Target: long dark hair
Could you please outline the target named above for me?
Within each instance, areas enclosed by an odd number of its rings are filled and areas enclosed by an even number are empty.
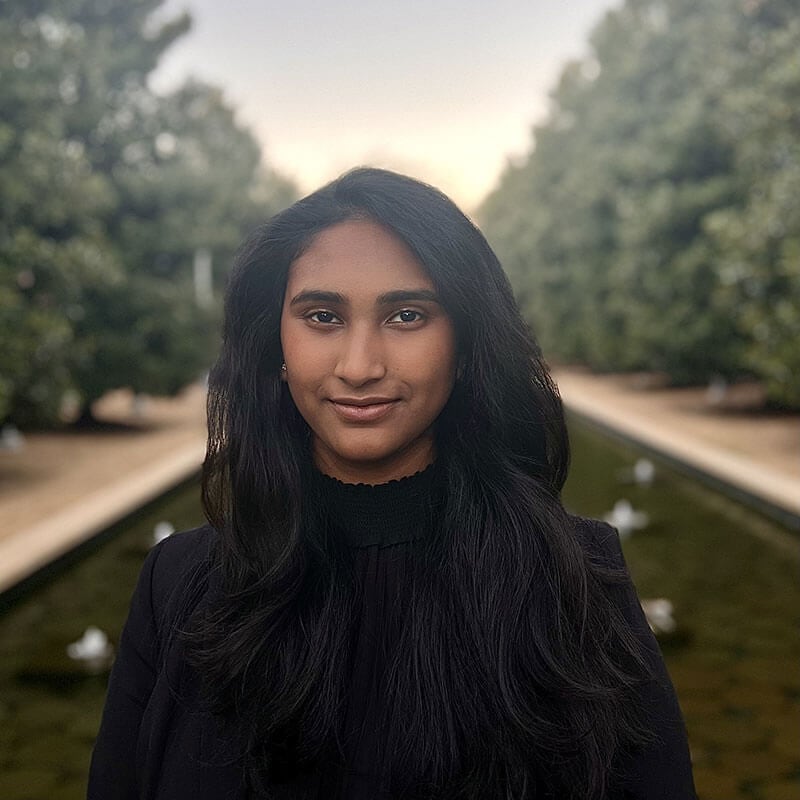
[[[442,484],[441,520],[416,568],[400,643],[389,670],[386,707],[391,710],[390,746],[393,786],[399,796],[435,798],[523,798],[540,796],[603,798],[618,752],[641,739],[635,705],[624,700],[646,667],[637,645],[604,585],[615,576],[596,563],[559,497],[568,466],[567,436],[560,400],[498,261],[482,234],[446,196],[428,185],[388,171],[362,167],[348,173],[281,212],[253,234],[238,253],[227,292],[222,350],[209,382],[209,438],[203,478],[203,499],[207,517],[219,534],[211,570],[219,586],[214,602],[194,620],[186,641],[190,660],[203,677],[205,695],[213,710],[234,723],[243,738],[250,784],[268,794],[267,787],[326,758],[335,739],[348,674],[349,626],[355,604],[346,553],[327,531],[320,500],[313,488],[309,432],[281,379],[280,317],[289,268],[320,231],[344,220],[368,219],[386,227],[406,243],[428,273],[456,329],[459,378],[436,426],[437,466]]]

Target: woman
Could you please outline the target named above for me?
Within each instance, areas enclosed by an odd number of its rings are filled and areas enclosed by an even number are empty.
[[[209,437],[202,496],[210,526],[172,537],[152,551],[142,571],[120,646],[92,764],[89,798],[515,798],[691,798],[694,794],[683,725],[671,684],[628,577],[615,533],[609,526],[568,516],[559,500],[569,453],[560,401],[496,258],[481,234],[443,194],[410,178],[377,169],[356,169],[277,215],[248,241],[238,256],[227,293],[223,348],[209,385]]]

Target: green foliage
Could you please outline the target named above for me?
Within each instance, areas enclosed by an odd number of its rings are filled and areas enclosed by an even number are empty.
[[[480,212],[481,220],[509,272],[522,305],[547,351],[557,358],[586,363],[598,369],[664,370],[677,382],[703,382],[715,375],[755,374],[764,380],[774,400],[800,404],[798,254],[800,231],[800,116],[800,25],[795,2],[776,0],[703,0],[629,0],[620,9],[609,13],[592,35],[590,56],[566,67],[554,92],[549,119],[534,132],[534,148],[524,163],[510,166]]]
[[[195,252],[202,248],[211,254],[217,291],[237,243],[254,224],[294,198],[294,188],[264,167],[256,140],[238,125],[218,89],[192,82],[167,96],[155,95],[146,82],[164,50],[190,26],[185,14],[158,26],[152,20],[162,0],[37,0],[22,3],[6,1],[0,21],[0,333],[5,344],[0,356],[0,416],[26,425],[56,422],[64,392],[77,390],[86,405],[113,387],[129,386],[140,392],[175,392],[210,364],[216,344],[218,303],[207,309],[196,302],[192,271]]]
[[[771,395],[779,404],[800,405],[800,188],[800,16],[792,16],[785,19],[773,14],[766,18],[770,25],[752,31],[743,54],[737,54],[737,73],[741,78],[742,89],[726,98],[726,123],[731,136],[737,139],[737,167],[748,190],[740,205],[721,209],[706,220],[708,234],[718,247],[718,293],[735,310],[737,325],[747,335],[746,364],[764,380]],[[770,9],[766,3],[757,9],[764,16]],[[759,80],[753,80],[753,69]]]

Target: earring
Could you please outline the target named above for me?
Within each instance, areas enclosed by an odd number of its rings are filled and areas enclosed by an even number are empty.
[[[281,371],[285,372],[287,371],[287,367],[285,362],[284,361],[281,365]]]

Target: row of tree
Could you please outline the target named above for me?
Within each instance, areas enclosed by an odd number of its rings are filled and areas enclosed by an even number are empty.
[[[607,15],[591,36],[590,56],[566,67],[552,96],[552,110],[546,122],[534,131],[532,151],[522,163],[510,165],[480,211],[480,220],[512,277],[521,303],[547,353],[559,360],[581,362],[600,370],[659,370],[681,383],[753,376],[763,380],[773,401],[800,407],[800,9],[797,0],[629,0]]]
[[[4,3],[0,26],[0,342],[0,417],[22,425],[54,423],[70,394],[85,409],[108,389],[125,386],[138,392],[172,393],[200,374],[214,358],[220,305],[197,293],[193,262],[213,262],[215,296],[234,248],[247,230],[293,198],[294,188],[263,165],[258,145],[251,134],[239,125],[218,89],[192,81],[168,95],[155,94],[147,80],[165,49],[190,27],[186,15],[157,25],[154,14],[162,0],[30,0]]]

